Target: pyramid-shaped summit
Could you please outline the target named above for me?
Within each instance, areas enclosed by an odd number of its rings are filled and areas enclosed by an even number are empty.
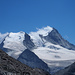
[[[75,45],[74,45],[70,43],[62,37],[58,31],[56,29],[49,26],[39,29],[37,30],[39,31],[34,32],[30,32],[30,34],[29,34],[35,44],[35,45],[40,46],[44,45],[45,42],[49,42],[53,44],[62,46],[63,47],[71,50],[75,50]]]

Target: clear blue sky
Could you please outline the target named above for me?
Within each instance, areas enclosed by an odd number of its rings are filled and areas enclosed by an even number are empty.
[[[55,28],[60,32],[63,37],[72,43],[75,44],[75,0],[0,0],[0,31],[1,33],[10,32],[16,32],[23,31],[28,33],[32,31],[36,31],[36,28],[39,28],[44,27],[48,25]]]

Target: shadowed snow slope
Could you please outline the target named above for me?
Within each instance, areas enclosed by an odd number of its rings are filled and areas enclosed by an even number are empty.
[[[27,65],[28,65],[33,68],[39,68],[45,70],[49,72],[50,70],[46,63],[44,62],[40,59],[39,58],[39,57],[34,54],[34,53],[27,49],[19,56],[18,60]]]

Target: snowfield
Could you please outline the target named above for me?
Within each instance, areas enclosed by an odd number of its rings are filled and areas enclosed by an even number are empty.
[[[47,60],[53,60],[55,61],[60,60],[58,61],[65,60],[70,60],[75,59],[75,51],[66,49],[58,46],[59,45],[55,46],[53,44],[54,49],[51,49],[47,47],[38,47],[38,48],[33,50],[34,53],[38,56],[39,56],[39,58]],[[52,45],[51,44],[51,46],[52,46]],[[56,50],[56,48],[57,48],[57,49]]]
[[[46,63],[47,63],[50,68],[52,74],[53,73],[54,73],[61,69],[62,69],[68,66],[74,62],[75,62],[75,51],[73,50],[69,50],[58,45],[56,45],[49,43],[44,44],[47,46],[43,47],[37,47],[37,49],[34,49],[33,52]]]

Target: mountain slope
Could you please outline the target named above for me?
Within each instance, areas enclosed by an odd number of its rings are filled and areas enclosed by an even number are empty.
[[[23,32],[20,32],[16,33],[11,33],[7,36],[6,37],[1,44],[0,47],[2,49],[9,55],[15,58],[16,60],[18,57],[19,61],[20,61],[25,64],[26,64],[31,67],[34,68],[38,68],[43,69],[47,71],[49,71],[49,68],[46,63],[45,63],[40,59],[32,52],[28,50],[28,49],[32,50],[35,45],[34,44],[31,40],[29,35]],[[31,58],[35,59],[36,60],[32,60],[31,62]],[[22,59],[22,55],[23,57],[25,59]],[[22,53],[23,52],[25,53]],[[27,61],[28,60],[30,61]]]
[[[29,35],[24,32],[12,33],[12,32],[8,34],[4,39],[0,45],[0,49],[4,50],[7,54],[15,58],[16,56],[16,60],[22,52],[26,49],[32,49],[34,46],[34,44],[31,40]]]
[[[33,50],[34,53],[47,64],[50,68],[51,73],[53,73],[59,70],[64,68],[65,67],[66,67],[71,64],[75,61],[75,51],[66,49],[62,47],[61,47],[58,45],[53,45],[48,43],[46,44],[50,46],[44,47],[38,47],[38,48]],[[49,48],[48,49],[48,47],[49,47]]]
[[[57,45],[59,45],[63,47],[71,50],[75,50],[75,45],[74,45],[70,43],[66,40],[64,40],[57,30],[54,28],[53,29],[48,35],[44,37],[45,41],[46,39],[47,41]]]
[[[49,42],[56,45],[59,45],[70,50],[75,50],[75,45],[74,45],[70,43],[62,37],[58,31],[54,28],[52,28],[48,26],[47,27],[40,29],[36,32],[32,32],[29,34],[31,37],[35,45],[40,46],[44,46],[45,42]]]
[[[23,74],[28,75],[50,75],[48,73],[39,69],[33,69],[24,64],[23,64],[15,59],[7,55],[4,51],[0,50],[0,75],[16,75],[14,74],[19,75],[25,75]]]
[[[42,61],[42,60],[37,57],[39,56],[37,56],[32,52],[30,50],[27,49],[19,56],[18,60],[27,65],[33,68],[39,68],[47,71],[50,72],[50,70],[46,63]]]
[[[48,64],[48,65],[51,69],[51,71],[52,73],[57,71],[71,64],[75,61],[75,50],[74,52],[75,48],[75,45],[74,45],[70,43],[64,39],[63,38],[55,28],[52,28],[48,26],[47,27],[40,29],[36,32],[32,32],[29,34],[31,37],[31,38],[33,41],[36,47],[36,49],[31,50],[40,58],[46,63]],[[64,64],[63,63],[66,63],[68,64]],[[63,64],[63,65],[62,67],[62,63]]]

